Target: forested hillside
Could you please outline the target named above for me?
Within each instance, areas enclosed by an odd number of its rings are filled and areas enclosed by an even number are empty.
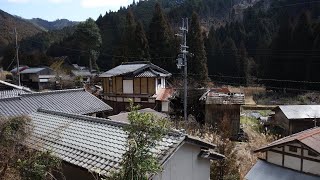
[[[287,0],[264,0],[244,12],[243,21],[235,21],[217,29],[211,29],[207,41],[207,51],[209,74],[213,75],[212,79],[240,84],[253,83],[264,84],[273,87],[285,87],[295,89],[299,88],[304,89],[319,89],[319,84],[313,83],[312,82],[320,81],[318,70],[320,67],[320,62],[317,57],[319,52],[319,29],[320,25],[319,18],[320,3],[315,1]],[[297,81],[309,81],[307,82],[295,82]],[[221,77],[223,76],[233,76],[231,77]]]
[[[35,26],[31,23],[14,16],[11,15],[1,10],[0,11],[0,58],[4,49],[8,44],[13,43],[15,39],[13,34],[11,34],[16,26],[18,32],[19,32],[18,40],[20,40],[24,38],[32,36],[42,31],[41,29]]]
[[[66,19],[60,19],[53,21],[49,21],[38,18],[34,18],[27,21],[34,23],[33,24],[43,29],[44,30],[48,31],[53,30],[59,30],[64,28],[67,27],[73,26],[78,24],[78,22],[70,21]]]
[[[21,43],[26,45],[21,54],[32,54],[40,52],[44,55],[53,57],[68,56],[70,62],[88,66],[91,59],[101,70],[107,70],[124,61],[149,60],[175,74],[179,73],[175,65],[176,58],[179,53],[179,47],[180,39],[175,36],[179,29],[181,18],[186,17],[190,18],[190,30],[188,38],[189,51],[195,55],[189,58],[190,72],[190,77],[196,79],[201,76],[201,83],[210,79],[216,83],[240,85],[263,84],[269,87],[277,87],[312,89],[319,89],[320,85],[314,82],[320,81],[318,70],[320,66],[320,61],[318,60],[320,27],[319,17],[320,13],[320,2],[308,0],[175,0],[150,0],[135,3],[116,12],[108,12],[97,19],[95,24],[90,20],[81,24],[71,31],[65,29],[60,31],[44,33],[28,39],[34,41],[38,43]],[[85,39],[93,36],[93,44],[86,46]]]

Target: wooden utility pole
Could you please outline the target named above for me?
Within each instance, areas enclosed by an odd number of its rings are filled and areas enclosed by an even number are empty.
[[[187,121],[188,119],[187,106],[188,88],[188,79],[187,81],[188,76],[187,69],[188,71],[187,64],[187,55],[189,52],[187,51],[188,45],[187,47],[187,42],[188,24],[188,18],[183,18],[182,21],[182,27],[180,28],[181,32],[181,34],[177,34],[177,36],[181,37],[182,39],[181,49],[182,59],[179,59],[178,57],[178,65],[177,63],[178,69],[181,69],[182,65],[184,68],[184,120]]]
[[[17,68],[18,84],[20,87],[21,85],[21,81],[19,69],[20,64],[19,63],[19,53],[18,38],[18,34],[16,28],[14,29],[15,39],[15,44],[16,52]]]

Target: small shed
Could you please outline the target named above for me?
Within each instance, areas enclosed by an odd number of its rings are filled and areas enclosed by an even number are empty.
[[[272,122],[277,125],[284,129],[283,135],[289,135],[302,131],[315,127],[320,125],[320,105],[283,105],[277,107],[273,110],[275,113],[272,117]]]
[[[225,88],[219,88],[215,89],[211,89],[204,93],[200,99],[200,100],[204,102],[205,106],[205,123],[211,125],[218,128],[223,120],[227,120],[230,127],[231,137],[236,138],[239,132],[240,126],[240,107],[245,103],[244,94],[240,93],[232,93]]]
[[[21,76],[21,82],[26,85],[35,89],[39,89],[40,90],[48,88],[51,88],[54,84],[55,73],[54,72],[51,68],[45,67],[37,67],[33,68],[28,68],[20,72]]]

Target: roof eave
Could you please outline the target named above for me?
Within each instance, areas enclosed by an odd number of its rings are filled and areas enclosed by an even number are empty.
[[[216,152],[212,152],[209,150],[201,150],[200,155],[199,153],[199,157],[212,160],[220,160],[225,159],[225,156],[221,154]]]
[[[205,141],[199,139],[195,137],[188,135],[186,135],[186,139],[185,137],[186,142],[199,146],[210,149],[212,149],[216,148],[216,145],[209,143]]]
[[[293,143],[295,142],[300,143],[302,143],[298,140],[295,139],[284,143],[277,144],[268,146],[268,145],[261,148],[257,149],[253,151],[255,153],[264,152],[276,147],[283,146],[287,144]]]

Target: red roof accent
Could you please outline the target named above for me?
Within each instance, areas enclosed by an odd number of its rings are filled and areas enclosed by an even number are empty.
[[[172,88],[163,88],[159,90],[157,94],[156,100],[159,101],[168,101],[171,96],[173,95],[174,91],[174,89]]]
[[[230,93],[230,90],[228,88],[224,87],[225,88],[219,88],[211,89],[211,92],[222,93],[226,93],[226,94]]]

